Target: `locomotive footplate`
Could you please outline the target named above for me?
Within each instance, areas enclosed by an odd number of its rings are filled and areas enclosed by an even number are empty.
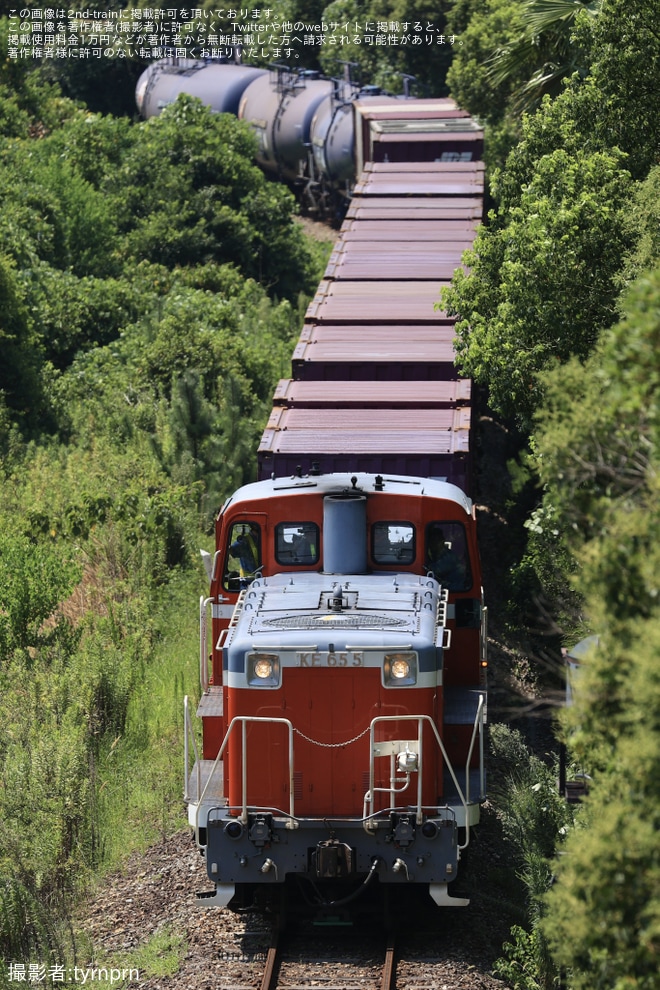
[[[216,884],[216,894],[202,896],[201,904],[227,904],[239,885],[282,885],[291,874],[314,883],[354,879],[356,886],[375,874],[382,885],[426,884],[437,903],[460,903],[448,895],[447,886],[456,876],[460,856],[459,831],[453,811],[449,808],[428,809],[419,821],[414,810],[397,809],[366,819],[292,819],[278,814],[255,811],[249,812],[245,821],[229,814],[227,808],[215,808],[208,815],[205,854],[208,877]]]

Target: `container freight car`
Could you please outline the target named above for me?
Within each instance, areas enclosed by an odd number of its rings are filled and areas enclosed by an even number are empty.
[[[483,154],[483,129],[450,99],[412,100],[397,103],[390,98],[374,97],[358,97],[354,104],[355,116],[355,157],[358,174],[372,163],[422,163],[469,162],[480,160]]]
[[[390,279],[369,282],[325,279],[321,282],[315,298],[308,308],[307,319],[322,323],[355,323],[405,326],[418,325],[425,321],[431,325],[453,322],[448,317],[434,314],[433,306],[437,304],[441,287],[449,282],[406,279]]]
[[[312,407],[303,409],[275,407],[268,423],[258,452],[258,475],[262,478],[292,476],[300,473],[369,470],[430,477],[452,482],[465,490],[469,487],[470,407],[436,409],[398,409],[395,416],[385,394],[381,396],[381,404],[374,408],[363,408],[359,413],[336,402],[332,412]]]
[[[332,424],[312,430],[265,431],[258,457],[259,474],[263,477],[284,477],[319,472],[324,473],[358,470],[358,466],[375,473],[382,471],[394,474],[408,474],[446,480],[464,489],[470,485],[468,454],[469,436],[467,432],[455,433],[450,431],[419,428],[412,430],[382,427],[357,426],[362,417],[355,416],[353,428],[341,429]]]
[[[330,324],[306,323],[293,353],[293,377],[307,381],[336,379],[349,381],[372,380],[427,380],[450,379],[455,376],[453,343],[454,334],[451,322],[448,318],[444,326],[440,321],[443,314],[437,314],[437,321],[426,326],[393,324]]]
[[[210,587],[200,604],[201,741],[186,699],[185,797],[212,888],[199,903],[280,910],[284,903],[303,900],[306,913],[335,915],[347,906],[399,904],[403,892],[427,891],[440,906],[468,903],[449,893],[485,795],[484,765],[486,634],[475,512],[471,497],[471,384],[455,378],[452,320],[436,306],[482,216],[481,130],[451,102],[366,98],[351,103],[300,80],[307,95],[283,98],[282,77],[261,76],[247,86],[241,104],[261,113],[253,94],[264,91],[263,134],[273,134],[278,113],[310,121],[308,164],[327,159],[331,116],[341,108],[342,141],[351,122],[350,160],[359,162],[361,175],[344,178],[352,202],[294,352],[291,379],[280,381],[258,454],[260,480],[233,493],[216,517],[216,553],[204,555]],[[295,155],[267,139],[281,175],[293,172]],[[145,105],[163,90],[156,69],[141,91]],[[314,121],[323,118],[323,138],[315,138]]]
[[[279,382],[274,395],[274,406],[282,405],[292,408],[304,408],[315,407],[329,409],[337,407],[351,409],[382,407],[386,396],[388,408],[393,409],[458,408],[471,403],[471,381],[464,379],[443,382],[433,381],[389,381],[385,387],[379,381],[362,381],[359,386],[347,381],[308,381],[284,379]]]

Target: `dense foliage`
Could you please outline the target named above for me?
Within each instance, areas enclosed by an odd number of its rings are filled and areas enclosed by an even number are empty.
[[[284,187],[268,182],[253,163],[253,139],[247,128],[184,97],[156,120],[144,124],[92,113],[34,74],[5,66],[0,97],[0,717],[0,942],[3,961],[66,964],[77,951],[62,917],[70,900],[97,870],[174,825],[179,816],[181,695],[196,692],[195,603],[204,586],[198,553],[217,507],[232,489],[253,477],[254,454],[275,380],[286,372],[306,295],[319,279],[318,264],[293,217],[294,199]]]
[[[639,244],[646,219],[637,211],[637,226],[628,218],[637,190],[633,179],[644,181],[660,147],[657,129],[642,122],[660,73],[657,36],[654,41],[651,4],[634,7],[612,1],[603,3],[596,17],[583,14],[579,22],[582,50],[591,70],[585,77],[577,73],[556,100],[546,99],[535,114],[522,118],[521,139],[492,178],[491,189],[497,205],[471,254],[472,277],[457,279],[445,302],[459,317],[459,353],[463,367],[478,380],[487,382],[493,406],[508,416],[516,415],[527,428],[544,392],[537,372],[572,355],[587,358],[601,331],[617,319],[617,300],[625,277],[631,273],[621,260]],[[612,51],[611,31],[621,32],[627,43]],[[645,72],[645,86],[633,89],[639,71]],[[627,129],[631,116],[641,124],[634,132]]]
[[[631,236],[623,226],[631,180],[616,152],[585,153],[581,149],[561,147],[560,138],[553,134],[539,158],[513,183],[508,169],[505,177],[494,177],[492,190],[499,203],[467,257],[471,273],[458,275],[446,297],[448,309],[459,313],[457,354],[465,373],[488,383],[490,402],[498,411],[528,427],[543,391],[538,372],[573,355],[585,358],[594,346],[599,330],[615,318],[621,256],[631,245]],[[526,154],[524,138],[510,157]],[[531,129],[538,118],[531,118],[527,125]]]
[[[554,505],[559,525],[580,560],[580,582],[601,640],[576,677],[575,705],[565,719],[573,749],[595,778],[581,827],[572,834],[557,865],[558,882],[549,897],[546,927],[558,960],[572,969],[575,988],[652,987],[657,979],[658,934],[660,930],[660,860],[657,836],[660,823],[660,683],[657,660],[660,629],[658,578],[660,574],[660,490],[658,484],[660,423],[657,399],[660,382],[660,267],[636,280],[625,299],[625,318],[604,336],[583,369],[574,361],[567,370],[572,390],[571,403],[567,402],[566,377],[553,373],[548,379],[548,402],[540,424],[537,455],[542,479],[548,483],[543,506]]]
[[[462,101],[485,118],[495,135],[491,189],[496,204],[468,259],[470,272],[458,274],[443,303],[459,316],[458,358],[464,369],[486,385],[494,410],[516,425],[526,450],[520,456],[539,493],[527,523],[528,547],[515,572],[516,592],[543,602],[569,647],[589,632],[599,633],[599,647],[586,660],[574,686],[575,703],[564,721],[564,739],[593,779],[590,791],[552,867],[555,882],[546,896],[530,876],[538,910],[530,912],[528,929],[517,928],[500,970],[518,988],[552,987],[560,976],[549,964],[549,950],[567,985],[577,990],[645,988],[655,985],[660,924],[658,841],[659,755],[657,668],[660,493],[658,489],[658,389],[660,382],[660,246],[657,235],[659,134],[649,115],[660,89],[660,41],[654,4],[604,0],[574,19],[568,55],[574,70],[560,92],[520,118],[521,96],[533,94],[529,63],[522,43],[530,15],[567,12],[579,5],[554,1],[522,5],[493,2],[456,4],[453,17],[470,17],[467,30],[486,51],[488,31],[494,31],[496,46],[472,80],[464,52],[458,55],[449,77]],[[541,30],[536,51],[547,62]],[[508,155],[506,144],[513,132],[517,139]]]

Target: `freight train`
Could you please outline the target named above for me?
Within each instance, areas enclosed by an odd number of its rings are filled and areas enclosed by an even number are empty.
[[[451,101],[431,101],[424,114],[424,125],[418,129],[412,114],[404,131],[389,118],[389,112],[378,118],[372,114],[368,128],[356,126],[355,102],[381,93],[376,87],[360,87],[348,78],[330,80],[313,71],[294,71],[282,65],[269,70],[227,61],[172,58],[155,61],[142,73],[135,90],[138,110],[145,119],[157,115],[182,93],[199,98],[215,112],[228,112],[249,123],[257,139],[257,163],[269,174],[293,186],[305,211],[328,218],[342,215],[356,179],[367,161],[410,161],[410,145],[416,144],[414,161],[469,161],[482,154],[483,131],[468,115],[448,106]],[[456,140],[462,134],[468,138],[467,144]]]
[[[353,100],[341,117],[352,137],[350,158],[360,171],[349,182],[350,206],[293,355],[291,378],[280,382],[257,455],[259,481],[238,489],[216,516],[214,554],[205,554],[210,593],[200,601],[201,746],[193,714],[186,700],[185,799],[213,890],[198,896],[199,904],[274,909],[291,899],[322,916],[371,899],[399,905],[405,892],[427,890],[437,905],[458,906],[468,902],[449,893],[485,796],[486,625],[472,488],[471,383],[454,374],[452,320],[437,308],[440,293],[471,243],[483,209],[482,131],[449,100],[406,100],[368,93]],[[237,66],[217,66],[216,110],[245,107],[260,115],[261,155],[272,149],[283,173],[289,166],[274,137],[286,129],[287,108],[305,92],[305,120],[312,113],[308,87],[332,83],[305,79],[298,93],[284,93],[275,77]],[[139,90],[142,109],[168,94],[158,80],[181,84],[185,75],[153,70]],[[310,137],[304,127],[299,135],[298,162],[304,161]],[[189,79],[200,80],[204,68],[192,68]]]

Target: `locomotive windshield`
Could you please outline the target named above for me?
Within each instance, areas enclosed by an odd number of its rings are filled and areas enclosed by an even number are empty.
[[[314,522],[285,522],[278,524],[275,528],[275,556],[277,563],[285,566],[290,565],[312,565],[318,563],[319,557],[319,528]]]
[[[415,529],[411,523],[397,521],[395,522],[376,522],[372,528],[372,554],[374,562],[378,564],[390,564],[403,565],[413,563],[415,556]]]

